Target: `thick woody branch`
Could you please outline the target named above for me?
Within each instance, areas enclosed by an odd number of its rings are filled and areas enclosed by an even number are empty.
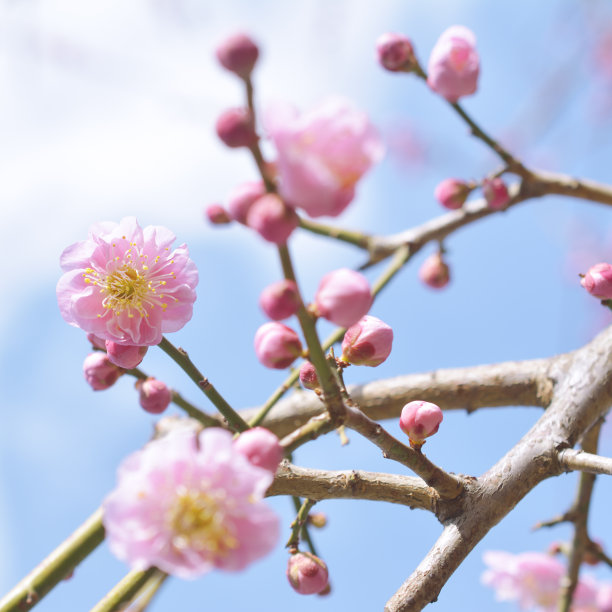
[[[553,400],[539,420],[521,440],[485,474],[472,482],[467,481],[465,494],[457,502],[440,500],[437,515],[445,526],[441,536],[418,567],[387,604],[387,612],[411,612],[420,610],[429,603],[435,601],[442,587],[469,553],[491,528],[506,516],[526,494],[544,479],[562,473],[563,469],[558,460],[558,449],[570,447],[607,411],[612,403],[612,328],[608,328],[584,347],[572,354],[570,367],[556,385]]]
[[[294,495],[318,501],[326,499],[361,499],[388,502],[433,511],[438,498],[437,492],[423,482],[421,478],[361,471],[330,471],[299,467],[283,461],[277,472],[275,479],[267,493],[268,496],[285,495]]]
[[[464,410],[471,412],[483,407],[528,406],[546,407],[551,401],[555,379],[562,375],[570,357],[563,355],[553,358],[440,370],[426,373],[412,374],[373,382],[362,385],[349,385],[348,393],[368,417],[375,420],[398,418],[404,405],[413,400],[422,400],[434,402],[444,410]],[[283,438],[325,410],[315,393],[298,391],[288,398],[280,401],[268,414],[262,424]],[[248,409],[240,412],[247,421],[257,413],[258,409]]]
[[[580,450],[568,449],[564,449],[559,452],[558,459],[560,464],[565,470],[572,471],[577,471],[588,472],[594,474],[601,474],[612,475],[612,458],[604,457],[594,454],[585,452]]]

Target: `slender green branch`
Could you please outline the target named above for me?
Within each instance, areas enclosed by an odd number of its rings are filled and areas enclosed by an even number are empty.
[[[309,522],[309,513],[316,501],[305,499],[303,503],[300,498],[296,496],[292,496],[293,506],[303,522],[300,534],[300,536],[306,543],[311,553],[316,556],[319,556],[308,528]],[[305,514],[301,511],[305,504],[309,504]],[[296,516],[296,523],[298,519]]]
[[[189,357],[186,351],[176,347],[170,342],[164,336],[158,346],[180,366],[191,379],[216,407],[219,411],[226,419],[231,427],[235,430],[241,432],[249,428],[248,424],[244,420],[227,402],[218,392],[209,380],[204,377],[202,373],[198,370]]]
[[[329,414],[326,412],[311,418],[304,424],[286,436],[281,440],[281,444],[287,452],[292,452],[307,442],[315,439],[324,434],[334,430],[335,428],[330,418]]]
[[[116,612],[121,609],[122,604],[130,602],[149,581],[152,577],[156,576],[159,571],[156,567],[152,567],[144,571],[138,570],[132,570],[99,602],[89,612]]]
[[[318,223],[302,217],[300,219],[300,227],[316,234],[334,238],[369,251],[371,237],[363,233]]]
[[[158,569],[156,571],[139,590],[134,596],[126,612],[144,612],[151,603],[168,576],[169,575]]]
[[[0,602],[0,612],[21,612],[29,610],[63,579],[67,578],[77,565],[91,553],[104,540],[104,528],[102,524],[102,510],[98,509],[68,538],[10,591]]]
[[[292,522],[291,527],[292,531],[290,537],[285,546],[285,547],[290,549],[299,547],[300,538],[300,534],[304,534],[307,522],[308,514],[310,510],[315,504],[316,500],[305,499],[303,503],[301,503],[298,497],[292,496],[293,501],[297,511],[296,519]]]

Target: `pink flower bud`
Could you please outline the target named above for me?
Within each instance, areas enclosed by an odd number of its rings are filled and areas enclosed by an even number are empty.
[[[413,70],[416,64],[412,43],[406,36],[400,34],[390,33],[386,33],[377,38],[376,47],[378,61],[382,67],[389,71],[396,72],[400,71],[409,72]]]
[[[298,552],[291,555],[288,562],[287,571],[287,577],[293,589],[298,593],[307,595],[319,593],[325,589],[328,583],[328,570],[326,565],[321,559],[310,553],[306,552]]]
[[[251,464],[258,466],[271,472],[275,473],[283,457],[284,452],[277,436],[266,428],[260,427],[256,427],[245,431],[234,441],[234,448],[248,459]]]
[[[287,326],[277,322],[269,322],[262,325],[257,331],[255,335],[254,343],[256,355],[258,359],[264,366],[275,369],[284,369],[291,365],[296,358],[302,353],[302,344],[296,332]]]
[[[259,305],[264,312],[270,319],[278,321],[288,318],[297,312],[300,304],[300,300],[296,283],[289,280],[281,280],[266,287],[262,292],[259,299]]]
[[[314,365],[309,361],[305,361],[301,366],[299,372],[299,378],[301,383],[304,388],[311,390],[319,389],[320,385],[316,371]]]
[[[393,329],[375,316],[367,315],[347,330],[342,343],[342,360],[355,365],[362,365],[376,367],[385,361],[391,352],[393,339]]]
[[[102,352],[95,352],[88,355],[85,359],[83,365],[84,378],[94,391],[103,390],[112,386],[118,379],[121,376],[122,372],[118,367],[111,363],[107,355]]]
[[[491,179],[487,178],[483,180],[482,185],[483,194],[487,202],[488,207],[492,209],[497,210],[504,208],[508,203],[510,199],[509,193],[507,187],[504,182],[499,176]]]
[[[207,206],[204,212],[206,217],[211,224],[218,225],[226,224],[230,223],[232,219],[228,212],[221,205],[217,204],[212,204]]]
[[[434,253],[427,258],[423,263],[419,271],[419,277],[422,282],[431,288],[440,289],[446,286],[450,280],[450,271],[448,266],[444,261],[440,253]]]
[[[246,225],[248,212],[254,202],[266,193],[265,187],[262,181],[251,181],[236,186],[228,198],[228,207],[231,217],[235,220]]]
[[[249,77],[254,67],[259,55],[259,50],[256,44],[246,35],[242,33],[238,33],[229,37],[222,42],[216,50],[216,55],[218,60],[223,67],[243,78]]]
[[[250,208],[247,215],[247,225],[255,230],[267,241],[277,244],[285,244],[292,232],[299,225],[299,219],[294,209],[286,205],[277,194],[267,194],[255,201]]]
[[[87,338],[91,345],[95,348],[102,350],[106,350],[105,339],[98,336],[93,333],[88,333]]]
[[[599,299],[605,300],[612,299],[612,265],[607,263],[598,263],[591,267],[581,280],[581,284],[590,294]]]
[[[165,411],[171,402],[172,394],[165,383],[154,378],[147,378],[146,380],[137,382],[136,387],[139,392],[139,402],[141,407],[146,411],[153,414],[159,414]]]
[[[137,367],[142,361],[147,352],[148,348],[147,346],[136,346],[119,344],[113,341],[107,340],[105,346],[108,358],[113,364],[121,368],[130,369]]]
[[[479,72],[479,58],[475,47],[476,39],[474,35],[468,28],[461,26],[452,26],[443,32],[433,48],[429,61],[427,83],[432,89],[452,103],[456,102],[460,97],[472,94],[476,91]]]
[[[313,308],[315,314],[343,327],[349,327],[361,319],[371,307],[373,299],[368,280],[360,273],[346,268],[342,268],[325,275],[322,279],[314,299]]]
[[[440,182],[434,190],[434,196],[444,207],[452,210],[461,208],[472,190],[472,187],[467,183],[459,179],[447,178]]]
[[[243,147],[249,147],[253,145],[257,142],[257,137],[252,113],[248,109],[242,108],[233,108],[225,111],[221,114],[216,123],[216,131],[218,136],[225,145],[232,148]]]
[[[403,407],[400,418],[400,427],[409,437],[410,441],[420,444],[428,437],[436,433],[443,418],[442,410],[436,405],[432,403],[423,401],[412,401]]]

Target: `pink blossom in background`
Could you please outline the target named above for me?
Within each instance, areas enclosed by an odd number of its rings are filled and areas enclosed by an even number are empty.
[[[246,221],[247,225],[259,233],[261,237],[270,242],[277,244],[285,244],[290,236],[299,224],[299,219],[294,209],[286,204],[277,194],[271,193],[258,198],[249,208]]]
[[[277,542],[279,534],[279,518],[262,500],[273,478],[272,472],[254,465],[241,453],[236,450],[230,432],[217,428],[208,428],[197,436],[185,430],[179,430],[153,441],[124,460],[118,471],[118,485],[103,502],[105,530],[111,551],[134,569],[140,570],[155,566],[170,574],[184,578],[194,578],[216,568],[231,571],[241,570],[251,563],[271,552]]]
[[[446,208],[452,210],[461,208],[472,190],[472,186],[465,181],[453,178],[448,178],[441,181],[436,187],[433,194],[440,204]]]
[[[463,26],[456,25],[450,27],[442,33],[431,52],[428,65],[428,73],[427,83],[432,89],[452,103],[456,102],[461,97],[472,94],[476,91],[479,73],[479,58],[476,48],[476,38],[472,31]]]
[[[227,146],[231,148],[250,147],[256,144],[258,138],[255,129],[255,124],[253,115],[249,109],[245,108],[232,108],[224,111],[217,120],[215,126],[216,132],[221,141]]]
[[[297,313],[300,305],[300,298],[297,286],[295,282],[285,279],[267,286],[261,293],[259,299],[259,304],[264,313],[271,319],[277,321],[286,319]]]
[[[269,471],[275,473],[283,457],[284,453],[283,449],[277,436],[269,430],[263,427],[254,427],[243,432],[235,439],[234,444],[235,449],[242,454],[253,464]]]
[[[363,274],[347,268],[341,268],[324,275],[319,285],[311,308],[315,314],[343,327],[350,327],[366,315],[372,305],[373,299],[369,283]]]
[[[250,181],[238,185],[232,191],[228,199],[228,209],[230,214],[233,219],[246,225],[248,212],[253,203],[265,194],[266,190],[263,181]]]
[[[510,201],[510,197],[507,186],[501,177],[496,177],[491,179],[487,178],[483,180],[482,185],[483,194],[487,202],[488,207],[494,210],[499,210],[505,208]]]
[[[73,244],[62,252],[60,262],[64,273],[57,284],[57,297],[61,314],[67,322],[99,337],[122,344],[138,345],[156,345],[161,341],[163,333],[178,331],[190,320],[196,295],[195,288],[198,282],[198,272],[189,255],[186,245],[170,250],[175,238],[173,233],[161,226],[147,226],[142,230],[134,217],[125,217],[120,223],[104,222],[92,226],[87,240]]]
[[[391,353],[393,338],[393,329],[378,318],[371,315],[366,315],[346,331],[342,343],[342,360],[355,365],[361,365],[375,367],[384,362]]]
[[[219,62],[224,68],[234,73],[242,78],[248,78],[253,70],[259,56],[259,49],[255,42],[247,35],[243,33],[236,33],[226,38],[216,49],[216,55]]]
[[[401,71],[408,72],[414,69],[416,61],[412,44],[410,40],[405,35],[394,33],[384,33],[376,40],[376,53],[379,64],[388,71],[395,72]]]
[[[441,289],[447,286],[450,280],[450,271],[449,267],[444,260],[441,253],[437,252],[426,258],[418,272],[419,277],[422,282],[429,287],[435,289]]]
[[[94,391],[104,390],[112,386],[123,373],[117,366],[112,364],[105,352],[95,352],[88,355],[83,362],[83,371],[86,382],[91,386]]]
[[[232,218],[228,212],[221,205],[217,204],[211,204],[206,207],[204,211],[205,216],[211,224],[217,225],[221,225],[231,223]]]
[[[302,209],[312,217],[339,215],[353,199],[357,182],[383,155],[383,146],[377,133],[364,113],[356,109],[346,100],[332,97],[319,106],[301,115],[289,107],[277,107],[268,112],[266,118],[266,127],[277,151],[277,166],[280,194],[290,205]]]
[[[268,322],[259,327],[255,335],[254,342],[255,352],[258,359],[265,367],[276,369],[284,369],[290,366],[302,352],[302,345],[299,337],[295,331],[289,327],[277,322]]]

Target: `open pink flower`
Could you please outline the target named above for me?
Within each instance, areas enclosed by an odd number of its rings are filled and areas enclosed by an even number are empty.
[[[338,98],[331,98],[316,108],[300,115],[293,109],[286,107],[276,107],[267,117],[266,126],[278,152],[277,165],[281,195],[288,204],[303,209],[312,217],[339,215],[353,199],[357,182],[374,163],[380,160],[383,154],[383,146],[377,133],[365,114],[355,109],[348,101]]]
[[[186,245],[170,250],[175,238],[173,233],[161,226],[148,226],[142,229],[134,217],[126,217],[119,223],[105,222],[91,226],[88,240],[73,244],[62,252],[60,262],[64,273],[57,284],[57,297],[62,316],[69,323],[101,338],[123,344],[142,346],[159,344],[163,333],[177,331],[191,318],[198,276],[196,267],[190,258]]]
[[[262,500],[274,476],[270,471],[254,465],[233,445],[231,433],[216,427],[202,431],[197,438],[190,432],[181,429],[152,442],[126,459],[119,468],[117,488],[103,501],[104,524],[111,551],[136,570],[155,566],[178,577],[193,578],[216,568],[231,571],[240,570],[270,552],[278,541],[279,529],[278,517]]]

